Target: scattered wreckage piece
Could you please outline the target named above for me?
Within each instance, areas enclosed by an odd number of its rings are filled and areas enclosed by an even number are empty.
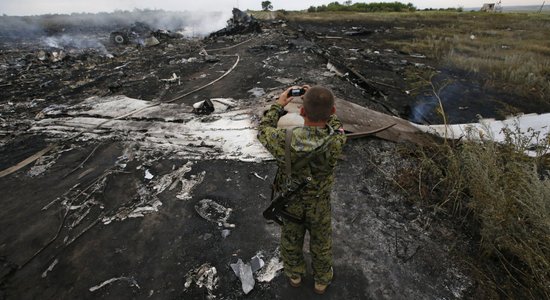
[[[140,38],[144,36],[150,35],[152,31],[151,27],[145,23],[141,22],[136,22],[127,28],[123,28],[116,31],[111,32],[110,37],[111,42],[118,44],[127,44],[133,42],[138,43]]]
[[[195,103],[193,106],[193,110],[196,114],[203,115],[208,115],[215,111],[215,109],[214,105],[210,99],[207,99],[200,102]]]
[[[482,119],[477,123],[442,125],[421,125],[363,107],[345,100],[336,98],[334,103],[337,108],[336,113],[344,125],[345,130],[353,134],[348,135],[352,138],[367,135],[371,135],[394,142],[410,142],[420,145],[428,145],[434,142],[436,138],[453,139],[467,138],[476,140],[491,139],[497,142],[505,142],[505,137],[504,129],[517,130],[527,139],[532,131],[539,132],[541,138],[550,135],[550,127],[548,123],[550,114],[526,114],[500,121],[492,119]],[[297,126],[303,126],[303,119],[299,114],[299,110],[302,104],[302,100],[297,98],[285,107],[287,114],[280,119],[278,126],[283,128]],[[531,156],[538,156],[537,151],[529,150],[525,154]]]
[[[236,107],[237,104],[230,98],[213,98],[211,99],[207,99],[193,104],[193,112],[200,115],[208,115],[214,112],[220,113],[226,111],[231,108]]]
[[[425,125],[413,124],[421,131],[433,134],[446,139],[460,139],[465,138],[476,141],[480,141],[489,139],[500,143],[507,140],[506,130],[519,134],[518,140],[526,141],[531,140],[533,143],[530,148],[534,149],[541,148],[548,149],[549,145],[539,144],[534,143],[548,143],[548,139],[545,140],[544,137],[550,137],[550,113],[544,114],[525,114],[514,117],[510,117],[505,120],[485,119],[480,119],[478,123],[441,125]],[[545,151],[527,150],[525,154],[532,157],[536,157],[547,152]],[[537,134],[538,138],[533,139],[533,133]]]
[[[262,255],[259,253],[257,254],[251,258],[250,262],[251,268],[253,273],[255,273],[262,268],[265,264],[264,260],[262,259]]]
[[[236,276],[241,280],[241,287],[244,293],[247,294],[254,288],[256,280],[263,283],[271,282],[279,273],[279,271],[283,269],[283,264],[280,258],[279,249],[277,248],[274,253],[273,256],[266,265],[263,259],[263,254],[260,252],[253,256],[248,263],[244,263],[240,257],[236,263],[229,264]],[[254,274],[257,276],[255,281]]]
[[[105,97],[92,97],[72,107],[60,106],[46,108],[36,117],[40,118],[30,130],[65,137],[76,131],[88,138],[105,139],[113,136],[138,143],[145,148],[161,149],[173,152],[182,158],[197,159],[205,158],[234,159],[246,161],[255,161],[268,160],[273,158],[257,140],[254,109],[246,108],[229,110],[237,105],[231,100],[218,98],[203,102],[213,104],[207,108],[212,114],[203,118],[197,118],[190,107],[167,103],[159,103],[152,106],[150,102],[121,96]],[[341,99],[336,99],[337,114],[344,124],[344,128],[349,132],[356,133],[374,131],[388,126],[386,130],[374,133],[377,137],[397,142],[406,141],[424,145],[431,142],[428,136],[408,121],[384,114]],[[296,126],[303,126],[303,120],[298,114],[302,99],[296,99],[285,109],[291,113],[281,118],[280,123],[288,122]],[[24,166],[19,166],[1,172],[0,177],[9,174]],[[32,157],[23,162],[26,166],[43,154],[39,153],[38,157]]]
[[[373,110],[367,108],[342,99],[336,98],[335,103],[337,110],[337,115],[343,123],[345,130],[354,133],[358,133],[371,131],[395,124],[387,129],[374,134],[376,137],[395,142],[409,142],[421,145],[427,145],[433,143],[433,139],[429,135],[425,134],[419,130],[409,121]]]
[[[241,280],[242,288],[244,293],[247,294],[254,288],[255,282],[253,275],[253,272],[250,264],[248,263],[243,263],[243,262],[239,257],[238,262],[230,265],[237,277]]]
[[[131,287],[135,287],[139,289],[140,289],[140,287],[136,280],[132,277],[115,277],[117,278],[112,278],[90,288],[89,289],[90,292],[94,292],[114,282],[119,281],[125,281],[129,283]]]
[[[52,144],[32,155],[26,159],[13,166],[1,171],[0,172],[0,178],[1,178],[13,173],[37,160],[38,159],[53,149],[57,146],[56,144]]]
[[[157,37],[151,36],[144,39],[143,40],[142,44],[146,47],[150,47],[155,46],[160,44],[160,41],[156,38]]]
[[[180,33],[174,32],[167,30],[162,29],[154,30],[148,24],[141,22],[136,22],[127,28],[123,28],[112,32],[111,31],[110,38],[111,43],[121,45],[128,44],[132,43],[148,47],[153,46],[160,44],[160,39],[168,39],[183,38],[183,35]]]
[[[102,219],[103,224],[107,225],[115,221],[121,221],[130,218],[144,217],[144,215],[154,212],[158,212],[159,207],[162,206],[162,202],[158,198],[148,187],[140,184],[136,185],[137,194],[131,202],[131,203],[126,206],[121,207],[112,215],[108,216],[104,216]]]
[[[231,214],[232,210],[231,208],[227,208],[223,206],[211,199],[201,199],[195,206],[196,211],[201,217],[210,222],[216,223],[220,227],[230,228],[234,228],[236,224],[231,224],[227,222]]]
[[[434,141],[430,137],[430,136],[418,129],[415,125],[408,121],[376,111],[367,108],[342,99],[335,98],[336,114],[343,123],[344,129],[348,132],[357,134],[354,137],[361,135],[373,135],[379,138],[395,142],[401,142],[406,141],[421,145],[426,145]],[[279,120],[278,126],[282,128],[297,126],[303,126],[303,118],[298,114],[303,102],[300,98],[296,98],[284,108],[288,113]]]
[[[128,44],[130,40],[126,33],[118,31],[115,31],[110,34],[110,39],[112,43],[117,44]]]
[[[202,183],[207,172],[203,171],[196,175],[191,175],[190,179],[184,178],[187,173],[191,171],[191,167],[194,163],[190,161],[184,165],[180,168],[161,177],[157,182],[153,182],[153,188],[156,192],[157,195],[161,193],[168,188],[172,190],[181,182],[181,189],[179,193],[177,193],[176,198],[182,200],[186,200],[191,199],[191,194],[195,187],[201,183]]]
[[[258,282],[270,282],[280,273],[278,272],[284,268],[283,263],[279,256],[279,249],[277,249],[274,254],[272,258],[268,261],[267,265],[260,270],[257,275],[257,278]]]
[[[166,79],[160,79],[160,81],[168,83],[173,83],[178,82],[178,86],[179,85],[181,84],[181,80],[180,76],[179,76],[175,73],[173,73],[171,77]]]
[[[199,117],[192,113],[192,107],[167,103],[151,106],[150,102],[121,96],[105,98],[92,97],[72,107],[58,107],[54,109],[45,109],[41,115],[43,119],[36,121],[31,130],[37,132],[42,132],[62,138],[78,132],[84,140],[91,138],[101,140],[114,137],[128,141],[134,141],[145,149],[155,149],[171,152],[176,156],[189,159],[233,159],[245,161],[259,161],[273,159],[256,138],[255,116],[250,108],[237,108],[235,103],[229,100],[220,98],[212,99],[213,104],[221,109],[225,107],[225,111],[215,112],[207,116]]]
[[[255,273],[264,267],[265,263],[261,257],[261,253],[259,253],[252,257],[249,263],[245,263],[239,258],[237,262],[233,264],[230,264],[231,267],[236,276],[240,279],[242,288],[244,293],[247,294],[254,288],[255,284],[255,280],[253,274]]]
[[[199,288],[205,287],[207,291],[208,295],[207,299],[212,299],[216,298],[214,292],[218,287],[219,277],[218,277],[216,268],[212,266],[208,263],[203,264],[195,269],[190,270],[186,275],[186,280],[184,286],[185,290],[189,289],[193,283]]]
[[[375,31],[371,30],[361,27],[351,27],[350,30],[343,30],[343,34],[346,36],[365,36],[370,35],[375,33]]]
[[[203,171],[202,172],[196,175],[192,175],[191,174],[190,179],[181,178],[180,180],[181,184],[181,191],[176,196],[177,199],[184,200],[188,200],[192,198],[191,193],[196,186],[200,184],[204,180],[206,173],[207,172]]]
[[[156,148],[172,151],[183,158],[198,159],[203,158],[236,159],[250,161],[268,160],[272,157],[257,140],[253,114],[253,109],[227,110],[237,105],[229,99],[212,99],[213,106],[225,111],[214,112],[205,119],[195,117],[190,107],[167,103],[151,106],[150,102],[121,96],[104,98],[92,97],[73,107],[59,106],[44,109],[39,115],[43,119],[35,122],[32,131],[44,132],[63,137],[73,132],[78,132],[89,138],[105,139],[114,136],[139,143],[146,148]],[[336,99],[337,113],[347,131],[354,133],[367,132],[390,126],[387,130],[375,133],[377,137],[397,142],[406,141],[424,145],[432,141],[410,122],[363,107],[341,99]],[[290,123],[298,126],[303,125],[303,120],[297,113],[302,102],[297,98],[286,109],[291,112],[281,119],[281,124],[293,117]],[[120,118],[128,114],[128,120]]]
[[[56,258],[48,267],[42,274],[41,276],[42,278],[46,278],[48,273],[51,272],[58,263],[59,261],[60,260]]]

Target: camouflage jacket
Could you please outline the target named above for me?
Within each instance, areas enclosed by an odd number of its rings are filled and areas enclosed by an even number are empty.
[[[292,168],[291,179],[292,184],[298,184],[304,181],[308,176],[313,180],[303,189],[300,195],[301,199],[329,198],[334,179],[334,170],[338,159],[342,152],[342,148],[346,140],[342,127],[342,124],[336,116],[332,115],[327,123],[327,127],[323,128],[311,126],[297,127],[292,130],[292,138],[290,143]],[[278,104],[273,104],[260,121],[258,136],[259,140],[275,158],[279,167],[275,179],[275,190],[279,192],[286,188],[288,181],[285,170],[285,143],[286,129],[277,129],[277,122],[284,112],[283,107]]]

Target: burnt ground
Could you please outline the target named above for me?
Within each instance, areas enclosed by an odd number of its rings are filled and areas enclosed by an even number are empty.
[[[267,23],[261,33],[193,40],[165,38],[154,47],[118,46],[108,43],[109,32],[87,32],[79,39],[95,39],[107,48],[75,48],[69,45],[48,48],[39,40],[3,41],[0,65],[0,170],[8,168],[52,143],[57,145],[45,158],[1,179],[0,215],[1,299],[145,299],[202,299],[214,296],[218,299],[296,299],[313,298],[340,299],[443,299],[490,298],[496,296],[493,288],[480,284],[471,267],[465,263],[478,255],[476,246],[455,224],[436,220],[431,212],[411,204],[393,179],[402,167],[412,164],[398,153],[401,145],[375,139],[350,140],[338,168],[333,196],[335,280],[325,295],[320,297],[313,295],[311,277],[298,289],[290,288],[280,273],[270,282],[258,282],[247,296],[229,265],[241,258],[245,263],[260,252],[266,263],[277,256],[278,226],[265,222],[260,213],[268,205],[269,187],[275,171],[274,163],[215,159],[191,160],[176,153],[140,148],[122,136],[99,139],[80,137],[72,139],[49,133],[29,130],[44,109],[75,105],[91,96],[123,95],[144,100],[176,103],[184,107],[208,98],[234,98],[249,104],[259,101],[249,89],[280,90],[291,84],[320,84],[331,88],[337,96],[367,107],[420,122],[437,122],[437,116],[429,109],[413,115],[420,98],[405,93],[411,88],[406,75],[412,69],[434,69],[458,78],[457,82],[474,88],[447,110],[453,122],[473,121],[478,113],[497,118],[506,105],[478,103],[479,93],[495,96],[498,92],[485,90],[458,73],[438,68],[435,62],[386,48],[382,40],[390,38],[407,38],[403,33],[384,24]],[[196,212],[195,207],[202,199],[211,199],[231,210],[229,236],[222,236],[223,225],[207,221]],[[192,272],[202,266],[204,270],[217,270],[211,279],[217,282],[211,290],[194,282],[184,285]],[[159,178],[187,165],[189,169],[171,187],[155,194]],[[217,78],[232,67],[236,60],[235,53],[241,59],[233,71],[219,82],[186,97],[178,97]],[[204,48],[218,59],[208,61],[198,53]],[[355,25],[366,30],[359,34],[345,35]],[[332,63],[345,77],[328,71],[327,61]],[[131,215],[139,207],[151,210],[143,215]],[[180,78],[172,83],[163,82],[174,73]],[[62,50],[65,56],[56,62],[54,53]],[[144,169],[153,174],[153,179],[144,178]],[[514,107],[530,112],[519,102]]]

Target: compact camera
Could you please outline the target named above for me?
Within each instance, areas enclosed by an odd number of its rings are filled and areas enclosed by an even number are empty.
[[[293,88],[288,92],[288,96],[291,97],[295,97],[304,95],[306,91],[304,88]]]

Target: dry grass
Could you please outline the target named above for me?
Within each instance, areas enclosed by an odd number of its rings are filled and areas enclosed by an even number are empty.
[[[550,136],[544,136],[531,130],[526,136],[513,129],[506,129],[507,140],[503,145],[488,140],[480,143],[467,141],[457,145],[445,143],[430,149],[416,149],[413,155],[418,158],[418,168],[402,172],[397,181],[426,205],[432,206],[436,212],[446,211],[457,217],[465,219],[469,223],[474,235],[480,237],[480,249],[486,262],[492,259],[500,263],[501,272],[509,276],[499,278],[493,285],[499,288],[501,294],[510,298],[527,296],[532,299],[550,299]],[[522,154],[534,144],[538,144],[538,158],[529,158]],[[481,272],[492,273],[487,269]]]
[[[500,287],[500,292],[507,297],[524,296],[534,299],[550,298],[550,184],[549,167],[550,137],[531,131],[526,139],[514,129],[507,129],[507,142],[503,145],[488,141],[481,143],[465,142],[456,147],[447,143],[430,150],[421,150],[418,155],[420,167],[410,187],[418,192],[419,198],[429,202],[438,210],[443,209],[457,215],[468,215],[475,231],[481,237],[480,246],[485,256],[499,261],[503,272],[508,275],[503,281],[509,283]],[[550,20],[550,16],[465,14],[456,16],[456,22],[447,26],[434,26],[416,29],[412,42],[398,42],[402,50],[423,53],[451,67],[483,75],[526,96],[531,95],[542,101],[550,100],[550,22],[540,22]],[[539,159],[526,158],[522,153],[532,144],[537,139]]]

